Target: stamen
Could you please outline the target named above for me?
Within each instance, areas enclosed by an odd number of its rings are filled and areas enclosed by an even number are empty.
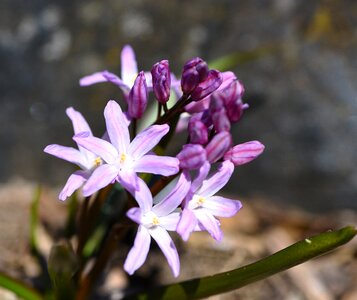
[[[120,157],[120,162],[121,164],[125,162],[126,158],[126,156],[123,152]]]
[[[201,206],[206,200],[204,197],[200,196],[196,197],[199,199],[196,200],[196,204],[199,206]]]
[[[101,165],[102,163],[102,159],[100,157],[96,157],[98,158],[95,158],[94,163],[94,167],[97,167]]]
[[[153,216],[152,223],[154,225],[159,225],[160,224],[159,219],[155,216],[154,218]]]

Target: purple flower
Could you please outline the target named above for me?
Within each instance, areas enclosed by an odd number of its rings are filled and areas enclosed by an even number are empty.
[[[224,160],[229,160],[236,166],[242,165],[248,163],[253,160],[261,154],[264,150],[265,146],[258,141],[251,141],[242,144],[238,144],[228,151],[227,152],[224,156]]]
[[[169,100],[170,96],[171,80],[171,76],[169,68],[169,64],[168,60],[162,60],[154,65],[151,71],[152,77],[154,95],[159,102],[163,104],[167,102]]]
[[[207,162],[200,168],[199,173],[195,180],[192,182],[190,190],[185,199],[184,206],[179,223],[178,222],[177,231],[185,241],[189,238],[191,232],[195,230],[198,226],[201,230],[207,230],[212,237],[217,240],[221,240],[222,234],[219,221],[216,217],[231,217],[237,213],[242,206],[240,201],[230,199],[214,195],[229,181],[234,169],[234,165],[229,161],[225,161],[220,166],[217,172],[206,179],[211,165]]]
[[[219,88],[223,81],[223,78],[220,72],[216,70],[210,70],[206,79],[198,84],[195,88],[191,93],[191,97],[193,101],[197,101],[202,99],[208,96],[212,93],[217,89]]]
[[[95,169],[102,164],[102,159],[95,154],[88,150],[78,145],[78,150],[72,147],[68,147],[55,144],[52,144],[47,146],[44,150],[44,152],[78,165],[82,169],[75,172],[70,176],[61,192],[60,191],[59,198],[60,200],[64,200],[72,195],[74,191],[81,187],[83,183],[87,180],[92,173],[94,169]],[[82,114],[75,110],[71,107],[66,110],[67,116],[71,119],[73,126],[75,134],[86,131],[89,136],[92,136],[91,130],[88,124],[82,115]]]
[[[207,143],[208,139],[208,130],[205,124],[200,120],[199,116],[193,115],[190,119],[188,123],[188,130],[190,138],[190,142],[193,144],[201,144],[203,145]]]
[[[186,195],[190,187],[190,183],[186,174],[182,173],[176,185],[170,193],[161,200],[161,192],[153,199],[149,189],[141,179],[138,180],[138,188],[133,195],[140,207],[131,208],[127,213],[127,216],[139,225],[138,231],[133,246],[129,252],[124,265],[124,269],[131,275],[142,266],[146,259],[150,247],[151,237],[155,240],[165,256],[170,266],[175,277],[179,275],[180,269],[180,265],[178,253],[174,244],[170,236],[167,231],[175,231],[180,217],[180,213],[175,211]],[[153,203],[158,203],[152,206]]]
[[[175,174],[179,171],[179,162],[177,158],[162,156],[158,156],[154,154],[148,154],[159,142],[164,135],[170,130],[168,124],[150,126],[139,134],[130,142],[128,126],[123,113],[118,103],[112,100],[106,105],[104,112],[106,123],[107,132],[110,139],[110,142],[91,136],[89,133],[85,132],[75,135],[74,139],[78,144],[102,158],[105,163],[96,169],[83,187],[83,193],[86,197],[92,194],[116,180],[131,193],[138,187],[138,179],[137,172],[150,173],[167,176]]]
[[[207,63],[200,58],[197,57],[192,59],[185,63],[182,74],[181,85],[182,90],[184,94],[189,94],[196,88],[198,84],[206,79],[208,75],[208,68]]]
[[[136,78],[136,79],[133,86],[130,91],[129,95],[128,104],[128,113],[131,118],[133,118],[137,119],[141,118],[147,106],[148,94],[147,86],[145,76],[143,71],[141,71]]]
[[[135,79],[138,75],[138,71],[137,64],[134,51],[130,45],[125,45],[122,50],[121,55],[121,78],[114,74],[107,71],[103,71],[94,73],[90,75],[84,77],[80,79],[80,86],[87,86],[98,83],[103,82],[110,82],[120,87],[121,88],[125,96],[128,96],[130,91],[134,84]],[[148,87],[151,88],[152,86],[150,73],[145,74],[147,82]]]

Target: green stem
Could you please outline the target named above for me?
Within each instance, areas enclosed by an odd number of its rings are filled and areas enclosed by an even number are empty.
[[[181,282],[175,284],[159,287],[146,293],[142,293],[125,299],[137,299],[144,300],[153,299],[157,300],[192,299],[199,299],[231,291],[242,287],[254,282],[264,279],[277,273],[281,272],[334,249],[350,241],[356,235],[357,231],[354,227],[350,226],[336,231],[329,231],[310,238],[305,239],[261,260],[234,270],[214,275]]]

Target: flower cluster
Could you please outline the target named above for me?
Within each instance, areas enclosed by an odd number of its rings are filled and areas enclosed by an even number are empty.
[[[232,125],[240,120],[247,105],[241,100],[245,89],[232,72],[221,72],[209,69],[207,63],[200,58],[193,58],[184,65],[181,80],[177,80],[169,68],[169,62],[164,59],[153,66],[151,72],[138,71],[135,55],[130,46],[125,46],[122,51],[121,60],[121,78],[107,71],[98,72],[80,79],[80,84],[84,86],[102,82],[110,82],[118,86],[123,92],[127,108],[125,113],[116,101],[110,99],[104,110],[106,132],[102,138],[95,137],[83,116],[70,106],[66,111],[73,124],[74,132],[73,138],[79,149],[54,144],[47,146],[45,152],[75,164],[80,168],[71,175],[60,193],[59,198],[65,200],[81,187],[84,196],[89,197],[110,184],[117,182],[135,199],[137,206],[130,208],[127,212],[127,217],[139,225],[134,244],[129,253],[123,267],[129,274],[133,274],[145,261],[153,238],[164,254],[175,276],[179,276],[180,266],[178,253],[168,231],[175,231],[186,241],[193,231],[206,231],[216,240],[222,240],[219,218],[234,216],[242,206],[240,201],[217,196],[216,193],[226,185],[233,173],[235,167],[250,162],[263,152],[264,147],[259,141],[252,141],[233,146],[233,140],[230,130]],[[137,134],[136,129],[136,122],[143,117],[149,102],[149,93],[152,91],[159,107],[157,119],[153,124]],[[176,157],[157,155],[158,149],[163,153],[170,137],[177,131],[187,132],[187,142]],[[176,98],[175,104],[168,108],[168,101],[170,97]],[[155,192],[153,182],[161,188]],[[142,173],[154,174],[143,178]],[[130,126],[133,130],[130,138]]]

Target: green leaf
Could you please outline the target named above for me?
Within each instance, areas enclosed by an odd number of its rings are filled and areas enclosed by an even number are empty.
[[[0,272],[0,287],[4,288],[12,292],[22,299],[27,300],[43,300],[44,298],[35,290],[31,287],[25,284]]]
[[[54,245],[51,249],[48,262],[48,271],[51,278],[53,290],[54,290],[55,298],[60,300],[65,299],[73,299],[76,291],[76,287],[75,283],[74,278],[75,273],[77,272],[79,267],[77,258],[70,244],[67,243],[65,244]]]
[[[142,300],[153,299],[157,300],[194,299],[199,299],[231,291],[268,277],[297,265],[334,249],[348,242],[356,235],[357,231],[354,227],[350,226],[336,231],[329,231],[310,238],[305,239],[294,244],[276,253],[256,262],[234,270],[206,277],[185,281],[170,285],[159,287],[146,293],[142,293],[126,299],[138,299]]]

